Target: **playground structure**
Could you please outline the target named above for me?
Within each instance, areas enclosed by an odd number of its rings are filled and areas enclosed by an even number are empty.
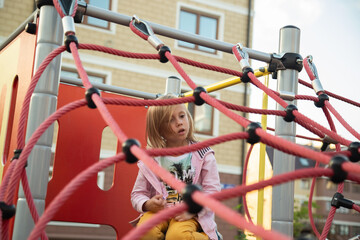
[[[126,158],[122,154],[116,156],[105,161],[101,164],[94,164],[96,160],[92,157],[98,153],[91,151],[91,147],[97,144],[90,141],[94,137],[101,132],[100,130],[112,121],[106,118],[106,123],[92,110],[87,118],[95,121],[85,125],[80,121],[75,121],[89,113],[83,109],[77,112],[75,110],[68,115],[63,115],[66,110],[72,110],[76,108],[87,104],[91,107],[97,106],[100,110],[102,106],[100,98],[96,97],[98,94],[88,94],[88,100],[76,101],[76,104],[71,104],[72,101],[82,98],[83,89],[79,88],[61,85],[57,91],[57,84],[53,84],[49,90],[47,84],[41,87],[41,79],[36,87],[32,83],[21,80],[31,78],[32,66],[29,66],[16,74],[12,74],[9,69],[7,72],[12,76],[16,75],[19,77],[14,80],[12,84],[6,83],[7,84],[3,91],[12,92],[6,100],[11,103],[9,105],[9,110],[4,110],[4,112],[9,111],[9,116],[11,116],[7,122],[2,121],[8,129],[12,127],[12,130],[7,132],[4,146],[6,155],[5,160],[4,179],[2,185],[2,197],[5,201],[7,207],[16,200],[12,200],[16,195],[9,185],[16,185],[18,181],[10,181],[21,175],[22,180],[26,182],[26,176],[24,172],[14,171],[15,167],[20,169],[27,159],[28,165],[27,170],[32,169],[28,174],[30,181],[30,186],[37,182],[47,182],[47,176],[40,173],[44,170],[35,167],[34,164],[38,165],[42,165],[44,169],[49,166],[43,158],[43,164],[39,164],[41,155],[49,155],[49,149],[42,146],[49,146],[48,141],[51,137],[51,129],[36,143],[35,138],[30,136],[34,131],[38,132],[37,128],[51,113],[55,111],[57,94],[59,96],[57,104],[58,108],[64,111],[55,116],[60,118],[58,119],[60,128],[56,153],[53,179],[49,183],[46,196],[45,195],[46,190],[43,185],[38,187],[38,192],[31,187],[35,201],[35,205],[41,210],[51,209],[49,205],[44,206],[45,202],[55,201],[55,197],[66,184],[72,179],[71,183],[76,185],[75,179],[80,179],[77,177],[79,172],[87,167],[99,169],[112,162]],[[283,63],[284,55],[272,55],[263,53],[237,45],[202,40],[197,37],[191,38],[191,36],[185,34],[182,36],[176,35],[177,39],[193,42],[195,41],[202,45],[224,51],[230,53],[234,53],[240,63],[242,68],[242,72],[230,72],[238,79],[236,83],[250,81],[266,91],[266,90],[254,77],[247,62],[247,54],[252,58],[264,61],[270,63],[270,67],[275,67],[278,75],[278,82],[283,89],[277,94],[267,90],[268,95],[279,101],[278,112],[278,116],[276,126],[276,135],[284,139],[293,140],[295,135],[294,122],[290,123],[284,123],[283,117],[290,121],[302,118],[300,114],[294,107],[288,108],[286,103],[279,98],[278,95],[289,102],[292,102],[296,97],[297,72],[303,61],[296,61],[302,58],[298,53],[299,31],[296,27],[289,26],[282,29],[282,42],[284,42],[280,49],[279,53],[291,53],[289,58],[284,59],[290,59],[292,66],[287,65],[279,69],[279,64]],[[110,214],[100,214],[106,212],[103,208],[99,208],[98,211],[93,211],[91,216],[85,215],[86,209],[82,210],[81,206],[84,200],[84,197],[94,191],[93,196],[99,196],[93,202],[85,207],[94,206],[99,202],[114,201],[115,196],[121,196],[121,191],[128,192],[132,186],[130,183],[126,188],[114,186],[110,192],[102,193],[96,192],[95,188],[85,188],[78,190],[71,196],[74,200],[67,202],[62,206],[61,210],[57,209],[56,215],[54,217],[55,212],[50,212],[51,219],[57,219],[63,221],[69,220],[82,222],[87,221],[92,221],[88,218],[93,218],[95,222],[99,222],[111,225],[117,222],[118,226],[114,226],[119,237],[124,236],[131,240],[131,235],[125,235],[130,230],[123,227],[128,219],[105,219]],[[11,51],[19,51],[23,57],[21,59],[22,63],[21,66],[26,66],[26,62],[31,62],[35,55],[35,61],[34,68],[38,70],[33,79],[39,77],[46,66],[41,63],[39,55],[44,56],[43,49],[41,46],[41,19],[46,19],[42,21],[49,21],[53,18],[54,24],[49,24],[51,27],[56,26],[61,26],[59,18],[55,13],[54,7],[49,6],[42,6],[40,11],[38,37],[37,36],[38,46],[35,53],[35,36],[24,33],[20,35],[21,43],[15,42],[14,50],[10,49],[12,46],[6,49],[5,53],[12,55]],[[122,143],[126,141],[128,135],[141,141],[141,146],[145,146],[144,137],[144,129],[137,126],[144,126],[144,116],[146,112],[145,108],[133,110],[129,111],[125,105],[112,110],[110,106],[108,112],[116,111],[116,114],[112,114],[119,125],[121,129],[126,126],[125,134],[118,133],[117,136]],[[253,144],[260,140],[265,143],[273,145],[266,134],[260,131],[259,126],[255,124],[251,124],[245,119],[233,114],[226,108],[207,96],[203,91],[197,89],[197,94],[195,99],[188,92],[189,97],[185,97],[182,101],[187,102],[204,100],[209,104],[218,107],[218,109],[234,118],[236,122],[248,128],[247,132],[237,135],[237,138],[248,139],[249,143]],[[273,213],[274,223],[273,228],[287,235],[291,232],[290,227],[293,199],[281,197],[281,193],[291,193],[292,186],[289,184],[280,186],[274,190],[274,196],[280,197],[277,201],[278,206],[288,206],[289,211],[282,212],[274,210]],[[276,146],[281,151],[277,151],[275,159],[286,159],[287,166],[283,163],[274,163],[274,175],[284,174],[294,170],[290,163],[293,156],[282,153],[284,152],[306,156],[326,164],[332,159],[329,155],[321,154],[303,149],[299,150],[295,150],[295,145],[291,145],[294,149]],[[16,143],[16,137],[21,131],[16,129],[18,122],[24,121],[20,113],[21,105],[27,99],[24,94],[25,89],[29,89],[29,86],[35,88],[31,102],[30,111],[25,111],[28,116],[27,136],[26,138],[28,147],[29,141],[35,145],[32,156],[26,159],[26,154],[30,154],[31,149],[24,147],[24,136],[19,136]],[[15,222],[14,239],[22,237],[18,235],[23,233],[15,229],[26,229],[31,230],[27,223],[32,221],[30,213],[25,213],[27,208],[26,197],[26,187],[24,192],[20,191]],[[315,128],[314,132],[318,132],[319,136],[325,138],[325,134],[319,133],[319,129],[324,132],[333,140],[347,146],[350,146],[349,150],[343,153],[352,160],[358,160],[358,150],[359,146],[348,141],[340,137],[335,133],[313,123],[311,123]],[[88,150],[86,157],[81,156],[81,159],[87,159],[89,162],[80,162],[81,166],[75,167],[73,162],[65,161],[56,159],[65,159],[71,154],[76,160],[77,156],[72,150],[74,143],[81,140],[73,136],[89,139],[88,146],[83,147]],[[64,25],[65,35],[67,35],[68,45],[65,46],[69,48],[76,59],[76,51],[75,40],[69,32],[76,32],[71,23],[71,15],[76,11],[76,5],[71,5],[74,12],[70,11],[66,13],[62,17]],[[232,222],[235,226],[252,230],[264,238],[272,239],[277,236],[282,239],[287,239],[283,236],[279,236],[275,233],[265,236],[264,231],[245,222],[237,215]],[[326,96],[322,95],[324,91],[319,83],[316,71],[309,71],[310,78],[313,82],[317,93],[321,99],[313,98],[314,102],[321,102],[327,106]],[[341,173],[341,169],[348,171],[348,178],[359,183],[359,177],[351,173],[359,173],[358,166],[350,163],[345,163],[342,165],[336,162],[337,170]],[[135,165],[117,164],[117,167],[130,173],[126,178],[121,178],[125,176],[116,175],[116,183],[127,182],[133,182],[130,176],[134,176],[137,170]],[[155,34],[166,35],[164,36],[174,37],[176,36],[171,34],[178,34],[175,30],[171,30],[155,24],[150,24]],[[44,73],[49,75],[43,78],[57,79],[59,72],[59,64],[56,60],[51,63],[53,66],[49,66]],[[102,99],[107,104],[131,105],[129,99],[120,100],[120,98],[116,100],[110,101],[114,96],[110,94],[102,93]],[[135,18],[126,17],[122,16],[117,22],[125,25],[129,25],[136,29],[144,22]],[[58,47],[53,51],[51,56],[54,57],[59,53],[66,49],[62,44],[62,34],[58,34],[53,41]],[[38,237],[41,233],[43,229],[40,224],[47,221],[46,217],[50,216],[44,214],[38,223],[31,235],[29,239]],[[333,176],[333,169],[316,169],[316,171],[306,173],[304,176],[320,176],[320,175]],[[106,19],[110,15],[88,5],[87,8],[87,14]],[[186,61],[183,59],[174,57],[167,51],[162,51],[162,59],[165,61],[164,57],[172,63],[179,69],[182,69],[176,63],[176,61]],[[157,37],[150,32],[148,36],[140,32],[140,36],[157,46],[159,42]],[[109,49],[79,43],[79,48],[96,49],[103,51],[108,51]],[[11,229],[11,222],[3,220],[3,236],[8,237],[7,229]],[[96,92],[86,80],[86,74],[80,75],[84,81],[84,85],[87,90],[91,89],[90,93]],[[122,121],[123,117],[119,112],[133,113],[134,115],[126,115],[127,120],[131,119],[131,123],[135,127],[129,127],[128,121]],[[130,57],[144,57],[145,55],[130,54],[119,51],[115,51],[118,55]],[[187,81],[191,88],[196,89],[197,86],[189,80],[185,72],[180,71],[183,78]],[[250,186],[239,186],[238,192],[234,191],[234,195],[249,191]],[[130,146],[131,152],[138,158],[140,158],[140,149],[134,146]],[[88,172],[89,178],[83,186],[94,186],[95,178],[90,176]],[[137,101],[137,103],[131,103],[140,106],[150,105],[155,103],[151,101]],[[116,209],[124,213],[129,203],[125,201],[118,204],[124,208]],[[307,70],[313,65],[309,58],[305,58],[304,63]],[[285,216],[276,216],[276,214],[285,214],[287,221],[281,222],[277,222],[276,217],[282,218]],[[200,200],[196,195],[201,196],[197,193],[192,194],[196,203],[205,204],[205,202]],[[224,191],[223,193],[212,197],[219,199],[225,198],[225,193],[230,195],[229,191]],[[162,173],[166,177],[165,181],[173,182],[172,178],[163,173],[158,169],[154,169],[155,172]],[[17,152],[15,158],[10,151],[13,149],[23,149],[22,153]],[[159,59],[160,57],[156,54],[153,55],[149,54],[145,56],[149,59]],[[43,175],[46,181],[38,181],[32,177]],[[206,206],[218,206],[213,200],[208,202]],[[69,128],[74,128],[79,133],[71,132],[71,136],[65,134],[70,132]],[[264,186],[272,182],[269,181],[265,183],[259,183],[255,188]],[[182,211],[186,209],[185,205],[180,208],[173,211]],[[209,65],[200,65],[204,68],[215,69]],[[212,143],[211,141],[201,142],[201,146]],[[77,61],[78,67],[81,73],[81,62]],[[6,178],[8,172],[13,173],[13,176]],[[258,77],[264,73],[254,71]],[[44,32],[44,37],[47,37],[49,29]],[[78,216],[70,209],[77,209]],[[297,175],[294,173],[291,177],[300,177],[303,175]],[[218,68],[217,70],[226,72],[228,70]],[[68,138],[73,138],[74,142],[69,142]],[[23,42],[33,46],[32,48],[28,47]],[[77,154],[84,154],[84,151],[78,151]],[[161,153],[154,151],[153,156]],[[140,230],[136,233],[132,232],[132,234],[141,234]],[[11,157],[19,160],[10,161]],[[223,87],[229,83],[219,84]],[[179,184],[178,188],[182,189],[183,185]],[[40,94],[44,92],[48,93],[45,96]],[[120,129],[114,126],[115,132]],[[281,165],[281,169],[276,168],[277,165]],[[114,211],[113,207],[106,211]],[[104,112],[102,109],[101,114],[107,116]],[[49,91],[54,94],[49,97]],[[166,212],[160,216],[166,217]],[[303,122],[297,122],[300,124],[307,125]],[[285,141],[279,140],[282,143],[289,143]],[[355,203],[350,206],[356,208]],[[56,120],[53,114],[52,121]],[[189,60],[187,64],[194,63]],[[126,159],[132,154],[128,153]],[[50,104],[51,108],[45,108]],[[44,108],[48,110],[44,114]],[[91,126],[91,132],[87,130]],[[111,206],[110,203],[103,206]],[[122,214],[111,214],[119,216]],[[46,52],[51,52],[48,48]],[[13,162],[18,163],[14,166]],[[18,71],[18,68],[12,71]],[[168,89],[177,89],[171,87]],[[206,89],[210,91],[211,87]],[[200,145],[195,147],[201,148]],[[286,107],[286,111],[282,110]],[[81,173],[85,175],[85,171]],[[50,126],[50,123],[45,124]],[[10,220],[13,220],[11,215]],[[175,185],[179,183],[172,183]],[[58,11],[60,12],[58,5]]]

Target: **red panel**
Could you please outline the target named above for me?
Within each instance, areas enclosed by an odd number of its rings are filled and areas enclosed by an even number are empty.
[[[130,195],[137,173],[138,169],[136,164],[129,165],[125,162],[120,162],[115,165],[114,184],[110,190],[104,191],[98,188],[96,174],[78,189],[58,212],[54,220],[63,221],[103,224],[112,226],[117,232],[118,236],[122,236],[130,230],[131,226],[128,222],[134,219],[139,214],[131,207]],[[102,134],[103,130],[107,125],[102,119],[97,109],[90,109],[87,107],[82,107],[65,115],[59,119],[59,130],[56,149],[53,176],[52,180],[49,182],[46,201],[46,207],[63,187],[78,174],[86,168],[99,161]],[[146,146],[145,137],[145,119],[146,111],[145,107],[134,107],[106,105],[114,118],[128,137],[138,139],[142,146]],[[59,89],[58,108],[75,100],[84,99],[84,89],[82,88],[61,84]],[[118,95],[107,93],[102,93],[102,97],[109,97],[126,98]]]
[[[0,166],[0,171],[3,171],[1,179],[5,174],[10,162],[9,160],[13,157],[13,152],[17,146],[18,124],[19,122],[21,110],[25,95],[31,80],[33,70],[35,50],[36,36],[31,34],[29,34],[24,31],[20,34],[0,52],[0,58],[6,57],[6,66],[0,66],[0,73],[1,105],[0,103],[1,122],[6,119],[11,121],[8,124],[7,128],[1,129],[1,133],[6,135],[6,144],[9,151],[2,154],[7,154],[0,160],[7,159],[5,166]],[[8,112],[4,112],[4,100],[11,98],[10,111]],[[14,219],[13,217],[10,221],[9,234],[9,238],[12,239],[12,231]],[[15,203],[17,199],[17,190],[14,199]],[[18,81],[16,86],[14,89],[14,81]]]

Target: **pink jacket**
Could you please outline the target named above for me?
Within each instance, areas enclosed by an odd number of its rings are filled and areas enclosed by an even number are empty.
[[[213,150],[207,147],[192,153],[192,164],[195,168],[195,176],[193,182],[195,184],[201,185],[204,193],[212,193],[219,192],[221,189],[219,176]],[[155,174],[149,170],[143,162],[139,161],[138,164],[139,170],[138,175],[131,194],[131,201],[133,206],[138,212],[143,213],[142,208],[144,203],[155,195],[162,194],[166,198],[168,194],[163,183],[159,181]],[[217,240],[218,238],[216,233],[217,227],[214,218],[214,213],[204,207],[203,210],[197,214],[197,219],[203,230],[207,234],[211,240]],[[158,158],[154,158],[157,162]]]

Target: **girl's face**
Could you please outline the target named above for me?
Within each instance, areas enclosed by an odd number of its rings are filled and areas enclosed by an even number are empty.
[[[180,104],[182,105],[176,105],[173,113],[171,116],[169,126],[170,124],[170,131],[169,131],[164,134],[164,138],[166,139],[166,143],[167,147],[177,147],[184,146],[188,145],[188,141],[187,138],[189,131],[189,120],[186,112],[186,108],[184,104]]]

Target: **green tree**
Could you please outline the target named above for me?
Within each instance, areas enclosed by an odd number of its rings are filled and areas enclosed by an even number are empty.
[[[306,201],[301,204],[295,204],[294,210],[293,227],[293,231],[294,237],[298,237],[303,229],[306,227],[309,227],[309,216],[308,205],[308,201]],[[312,208],[314,209],[318,208],[318,205],[314,202],[312,202]],[[313,214],[313,218],[319,218],[319,215]],[[296,203],[296,199],[295,202]]]

